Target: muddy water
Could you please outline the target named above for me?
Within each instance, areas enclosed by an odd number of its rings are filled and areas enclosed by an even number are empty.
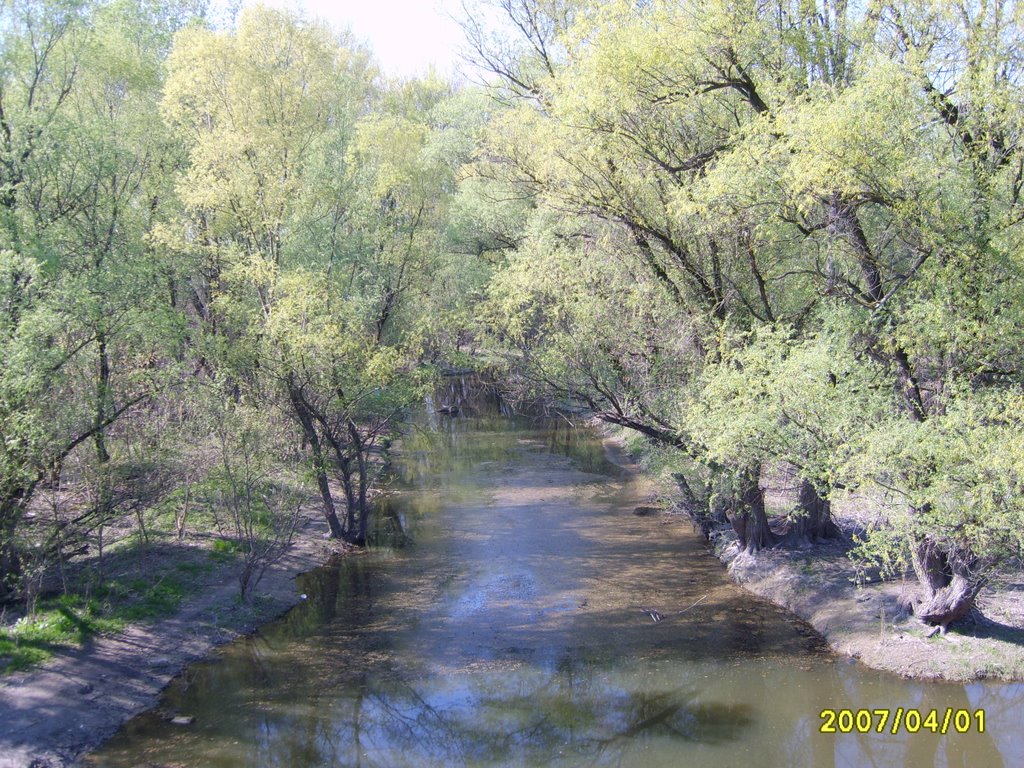
[[[100,766],[527,766],[1024,766],[1024,688],[1000,684],[942,685],[915,683],[871,672],[827,653],[810,627],[736,589],[686,525],[659,515],[636,515],[649,490],[640,479],[611,463],[595,437],[557,422],[541,425],[464,411],[456,419],[432,415],[405,443],[393,486],[401,488],[384,509],[379,547],[304,578],[305,603],[256,636],[228,647],[212,662],[192,667],[168,689],[159,711],[132,720],[89,764]],[[986,733],[948,734],[819,734],[821,709],[896,709],[986,710]],[[169,714],[195,718],[191,725],[172,725]],[[665,618],[655,623],[643,609],[655,610]]]

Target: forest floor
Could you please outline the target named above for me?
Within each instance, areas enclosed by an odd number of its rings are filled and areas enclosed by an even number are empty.
[[[239,600],[238,562],[212,558],[204,547],[173,544],[149,547],[144,555],[126,559],[124,579],[152,574],[170,563],[194,562],[193,577],[188,596],[177,610],[151,620],[131,623],[121,632],[93,635],[76,647],[54,649],[52,657],[40,666],[0,677],[0,768],[45,768],[75,764],[80,757],[110,737],[129,718],[156,705],[161,691],[189,662],[208,656],[213,648],[250,632],[298,603],[301,598],[295,577],[328,561],[336,551],[321,535],[325,525],[313,504],[303,514],[288,552],[266,571],[249,602]]]
[[[995,580],[980,593],[974,611],[966,620],[950,626],[947,634],[928,637],[931,629],[905,609],[919,588],[912,572],[899,581],[878,579],[877,572],[870,581],[858,580],[858,569],[849,556],[856,533],[863,531],[879,511],[878,504],[856,497],[836,501],[832,511],[844,538],[795,548],[777,547],[752,555],[742,551],[731,528],[713,533],[709,545],[738,584],[805,619],[823,636],[835,652],[858,660],[870,667],[915,679],[961,681],[983,679],[1024,680],[1024,571],[1012,571]],[[795,487],[788,487],[786,476],[768,477],[765,490],[768,509],[777,513],[772,522],[784,525],[784,514],[795,502]],[[659,497],[668,509],[679,509],[672,482],[659,482]],[[692,524],[687,515],[677,512],[683,524]]]

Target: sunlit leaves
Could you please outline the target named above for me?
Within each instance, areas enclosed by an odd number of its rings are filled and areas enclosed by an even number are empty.
[[[821,489],[853,487],[886,499],[893,527],[877,533],[873,557],[906,563],[909,543],[926,536],[995,560],[1020,550],[1012,531],[1020,530],[1012,417],[1021,367],[1022,223],[1022,15],[1017,3],[952,5],[928,0],[909,4],[597,2],[578,9],[559,39],[565,53],[542,86],[492,123],[487,148],[500,159],[492,174],[542,207],[515,254],[493,283],[489,307],[518,362],[559,392],[619,403],[687,438],[689,455],[725,468],[757,462],[786,462]],[[650,340],[663,364],[643,368],[655,374],[635,387]],[[672,324],[692,346],[663,343]],[[654,301],[660,284],[673,309]],[[994,408],[1004,426],[996,427],[985,413]],[[659,312],[634,311],[646,303]]]

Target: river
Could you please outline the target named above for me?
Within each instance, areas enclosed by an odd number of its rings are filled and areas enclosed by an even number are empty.
[[[383,502],[376,547],[302,577],[305,602],[254,636],[225,647],[210,661],[192,666],[169,686],[158,710],[135,718],[86,763],[95,766],[481,766],[907,766],[1024,766],[1024,686],[1003,683],[937,684],[901,680],[832,655],[810,626],[735,587],[687,523],[672,515],[635,513],[649,503],[646,481],[612,461],[596,435],[560,420],[510,418],[478,397],[452,419],[432,410],[403,442],[391,485],[396,492]],[[875,732],[879,714],[868,733],[819,734],[822,710],[897,710],[985,710],[985,734],[973,719],[968,733]],[[168,715],[195,719],[188,726],[170,723]]]

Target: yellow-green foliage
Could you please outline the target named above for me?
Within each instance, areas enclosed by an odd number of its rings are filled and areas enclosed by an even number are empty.
[[[491,124],[486,147],[497,158],[492,175],[532,195],[537,205],[516,252],[492,280],[487,315],[532,381],[600,408],[615,422],[629,421],[718,469],[735,470],[762,462],[787,461],[824,493],[839,485],[887,499],[889,524],[875,533],[861,553],[892,564],[906,562],[911,545],[924,539],[974,554],[985,567],[1020,553],[1019,428],[1024,292],[1024,200],[1021,181],[1024,116],[1019,49],[1024,43],[1024,13],[1018,3],[957,7],[941,2],[893,4],[631,2],[573,3],[572,21],[553,38],[554,68],[531,94],[523,94]]]
[[[893,395],[878,386],[883,373],[875,366],[856,360],[846,336],[832,328],[801,338],[791,328],[763,328],[731,340],[720,360],[704,368],[701,387],[693,392],[685,410],[688,426],[709,459],[731,466],[754,460],[769,461],[782,459],[797,466],[803,475],[827,487],[850,482],[847,462],[864,447],[860,444],[865,424],[871,424],[892,410]]]
[[[916,515],[893,514],[887,523],[897,535],[921,537],[924,533],[948,545],[967,546],[984,560],[1024,554],[1024,540],[1021,510],[1024,505],[1024,394],[1015,389],[983,394],[962,392],[953,396],[944,413],[923,423],[908,423],[890,418],[876,423],[865,431],[863,442],[851,468],[855,474],[889,492],[901,504],[897,509],[914,508]],[[890,534],[864,544],[864,553],[881,560],[903,551]]]

